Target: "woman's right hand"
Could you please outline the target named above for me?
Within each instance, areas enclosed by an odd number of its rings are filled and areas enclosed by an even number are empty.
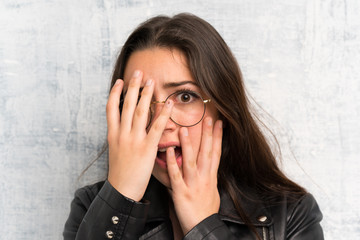
[[[165,103],[163,108],[149,130],[146,130],[148,118],[148,113],[154,89],[154,84],[152,80],[147,80],[142,91],[140,100],[138,102],[139,92],[143,79],[143,73],[140,71],[135,71],[132,78],[129,82],[127,92],[125,97],[121,117],[119,109],[120,97],[124,84],[123,80],[117,80],[110,93],[106,108],[107,116],[108,133],[109,155],[109,165],[108,180],[113,187],[123,195],[136,201],[141,200],[145,192],[153,169],[160,139],[171,113],[173,103],[169,101]]]

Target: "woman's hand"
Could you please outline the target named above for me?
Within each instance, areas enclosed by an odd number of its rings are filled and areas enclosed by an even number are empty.
[[[138,102],[139,92],[143,79],[143,75],[141,71],[136,71],[129,82],[127,92],[125,97],[121,117],[119,110],[120,97],[124,83],[122,80],[117,80],[110,93],[106,109],[107,113],[109,153],[109,168],[108,179],[112,186],[125,196],[139,202],[143,196],[147,187],[154,165],[157,152],[158,144],[171,112],[173,103],[169,101],[165,104],[158,117],[153,123],[151,129],[147,132],[146,130],[148,118],[148,112],[154,89],[153,81],[147,80],[141,94],[140,100]]]
[[[220,205],[220,198],[217,186],[217,173],[220,161],[222,138],[222,124],[221,119],[217,121],[213,128],[212,119],[208,117],[204,120],[201,144],[199,154],[193,151],[189,137],[187,128],[180,129],[180,138],[182,150],[183,162],[183,175],[179,168],[175,159],[174,148],[167,148],[167,162],[168,172],[171,184],[171,188],[170,193],[174,203],[174,207],[182,229],[184,234],[188,232],[195,226],[210,215],[218,212]]]

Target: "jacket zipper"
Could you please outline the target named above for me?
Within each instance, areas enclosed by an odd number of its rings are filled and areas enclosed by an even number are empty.
[[[266,236],[266,232],[265,227],[262,227],[263,239],[263,240],[267,240]]]

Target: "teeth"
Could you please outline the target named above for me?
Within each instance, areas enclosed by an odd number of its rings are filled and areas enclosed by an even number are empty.
[[[159,148],[158,151],[161,152],[166,152],[166,149],[168,148]],[[177,147],[175,146],[169,146],[175,149]]]

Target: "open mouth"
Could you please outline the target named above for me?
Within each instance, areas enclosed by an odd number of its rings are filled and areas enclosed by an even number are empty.
[[[166,159],[166,153],[167,147],[165,148],[159,148],[157,153],[156,162],[159,166],[165,169],[167,168]],[[179,167],[181,167],[182,163],[182,154],[181,147],[175,146],[169,146],[173,148],[174,148],[175,153],[175,157]]]

